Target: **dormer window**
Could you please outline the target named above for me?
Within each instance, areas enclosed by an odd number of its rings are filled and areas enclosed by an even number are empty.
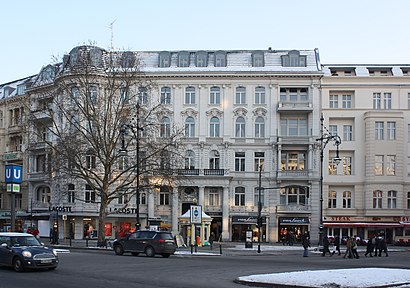
[[[401,67],[401,69],[404,77],[405,76],[409,76],[410,74],[410,67]]]
[[[197,51],[195,57],[196,55],[196,67],[207,67],[207,63],[208,53],[205,51]]]
[[[20,85],[18,85],[17,88],[17,95],[21,95],[25,94],[26,89],[26,85],[24,84]]]
[[[255,67],[264,67],[264,53],[261,51],[256,51],[252,53],[252,66]]]
[[[393,76],[391,68],[381,67],[373,68],[375,67],[369,67],[367,68],[369,72],[369,76]]]
[[[190,63],[189,59],[190,55],[189,52],[185,51],[182,51],[178,53],[178,67],[189,67]]]
[[[214,66],[217,67],[226,67],[226,52],[224,51],[219,51],[215,52],[215,61]]]
[[[95,48],[90,50],[90,55],[91,65],[97,67],[101,67],[103,63],[102,56],[102,50],[97,48]]]
[[[300,55],[300,52],[296,50],[291,50],[293,51],[289,51],[287,55],[282,55],[281,57],[282,63],[282,67],[305,67],[307,66],[306,57],[305,55]]]
[[[132,52],[124,52],[121,56],[121,67],[124,68],[133,68],[136,64],[136,57],[134,53]]]
[[[166,51],[162,51],[164,52],[160,52],[159,57],[159,67],[165,68],[166,67],[170,67],[171,61],[171,56],[170,52]]]

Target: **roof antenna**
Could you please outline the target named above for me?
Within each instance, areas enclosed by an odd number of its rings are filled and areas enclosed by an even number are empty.
[[[114,33],[113,28],[115,21],[116,23],[116,18],[114,21],[112,21],[108,27],[111,31],[111,35],[110,44],[111,45],[110,50],[114,51],[112,50],[114,50],[113,43]]]

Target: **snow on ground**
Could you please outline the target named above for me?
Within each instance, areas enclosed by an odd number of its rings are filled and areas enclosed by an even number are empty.
[[[340,269],[330,270],[308,271],[301,271],[284,273],[266,274],[254,275],[239,277],[238,280],[242,282],[251,282],[279,284],[285,285],[307,287],[380,287],[390,285],[387,287],[410,287],[410,270],[402,269],[376,268],[362,268],[358,269]]]

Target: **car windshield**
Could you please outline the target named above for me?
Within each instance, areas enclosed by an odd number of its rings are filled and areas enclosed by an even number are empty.
[[[11,237],[11,245],[16,247],[21,246],[41,246],[41,244],[38,240],[38,239],[33,236],[14,236],[16,237]]]

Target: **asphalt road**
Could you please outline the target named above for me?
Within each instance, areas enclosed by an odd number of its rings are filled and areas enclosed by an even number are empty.
[[[135,257],[128,254],[117,256],[111,251],[89,251],[73,249],[70,254],[60,254],[60,266],[54,271],[40,271],[17,273],[8,268],[0,268],[0,288],[20,288],[55,287],[62,288],[85,287],[89,288],[116,287],[123,287],[166,288],[171,287],[180,288],[201,287],[205,288],[214,287],[246,287],[233,282],[237,277],[248,275],[292,271],[367,267],[403,268],[410,269],[410,252],[390,252],[389,257],[362,257],[358,259],[344,259],[340,256],[322,257],[317,254],[312,254],[307,258],[303,258],[300,252],[285,252],[274,254],[248,255],[198,256],[184,255],[174,255],[167,259],[160,257],[149,258],[143,255]]]

